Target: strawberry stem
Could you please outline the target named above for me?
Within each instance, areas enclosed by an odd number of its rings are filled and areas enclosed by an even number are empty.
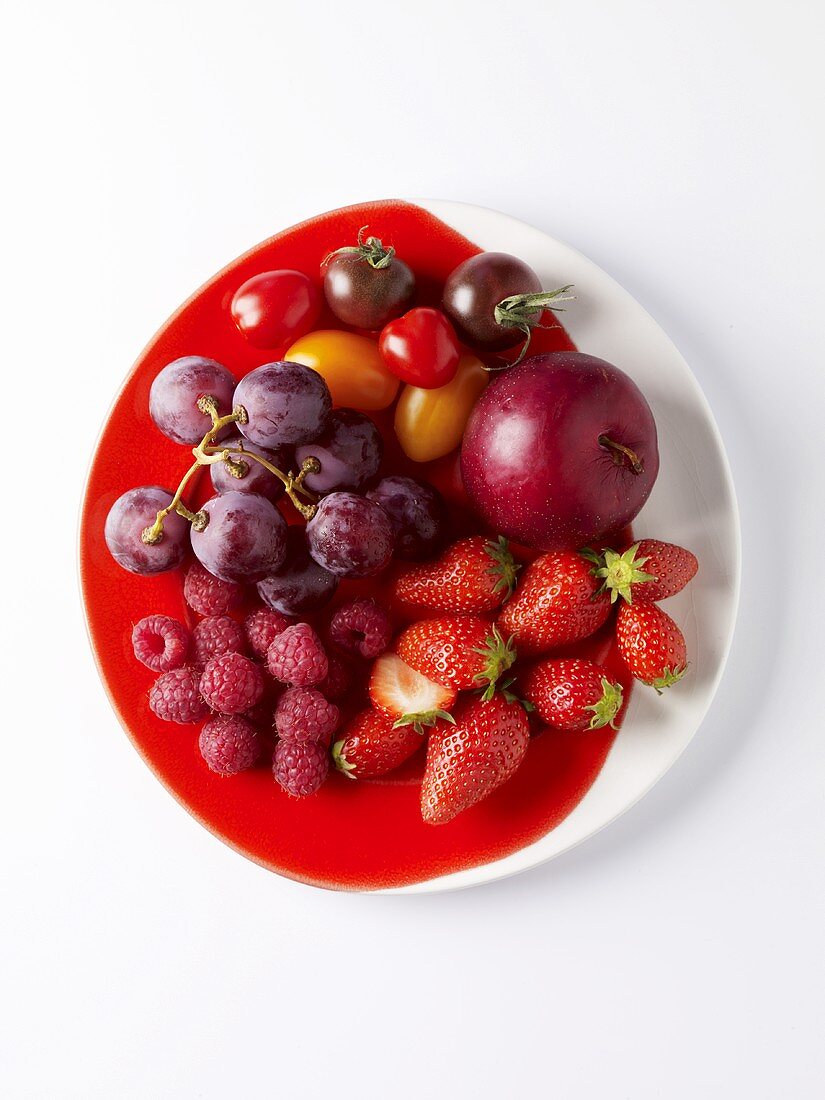
[[[500,535],[497,540],[488,540],[484,546],[484,550],[491,559],[492,563],[487,573],[496,579],[492,591],[496,593],[506,589],[506,593],[502,600],[502,603],[509,599],[515,588],[517,574],[521,567],[516,561],[509,549],[508,540]]]
[[[528,700],[509,690],[516,682],[516,678],[514,677],[502,682],[499,686],[499,690],[501,695],[508,704],[518,704],[528,714],[532,712],[536,709],[533,703]]]
[[[440,720],[455,725],[455,719],[449,712],[439,709],[429,711],[403,714],[393,723],[393,729],[399,728],[411,725],[416,733],[423,735],[425,729],[433,726]]]
[[[355,769],[355,765],[346,760],[343,752],[345,741],[342,739],[335,742],[331,750],[332,761],[337,770],[350,779],[357,779],[353,773]]]
[[[636,558],[640,543],[636,543],[622,554],[605,547],[601,555],[591,549],[584,549],[579,552],[596,567],[591,570],[592,575],[603,582],[597,593],[609,591],[611,604],[615,602],[621,596],[628,604],[632,604],[633,586],[646,584],[659,578],[654,575],[643,571],[640,567],[648,561],[648,557]]]
[[[482,691],[481,699],[486,702],[491,700],[495,693],[498,682],[502,674],[512,666],[516,659],[516,652],[513,645],[513,639],[504,640],[497,627],[493,625],[491,635],[487,638],[486,643],[483,647],[474,648],[473,651],[486,659],[482,670],[474,676]]]
[[[658,677],[649,681],[643,681],[646,685],[654,688],[659,695],[663,694],[663,690],[671,686],[681,680],[687,670],[688,665],[684,665],[681,669],[676,669],[665,668]]]
[[[588,729],[597,729],[608,725],[616,730],[615,720],[623,701],[623,690],[621,684],[613,683],[606,678],[601,678],[602,696],[596,703],[585,708],[593,712],[593,717],[590,722]]]

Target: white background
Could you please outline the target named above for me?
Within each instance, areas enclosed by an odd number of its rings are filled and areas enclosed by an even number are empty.
[[[0,291],[6,416],[2,564],[2,908],[0,912],[0,1094],[11,1097],[363,1097],[766,1098],[819,1096],[823,1071],[825,756],[822,707],[823,519],[823,256],[825,250],[821,4],[809,2],[443,3],[77,3],[0,4]],[[687,753],[650,795],[609,830],[545,867],[499,884],[450,895],[399,898],[335,895],[285,882],[231,853],[184,813],[142,765],[111,713],[88,652],[75,580],[75,526],[86,464],[112,396],[148,336],[187,294],[238,252],[298,219],[347,202],[394,195],[440,196],[502,208],[577,246],[624,284],[674,337],[708,395],[729,450],[742,510],[745,572],[740,621],[727,674],[711,713]]]

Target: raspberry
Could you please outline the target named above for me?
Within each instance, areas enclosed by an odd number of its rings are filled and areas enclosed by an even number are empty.
[[[239,604],[243,597],[243,589],[242,585],[217,578],[198,562],[193,562],[187,571],[184,580],[184,598],[191,608],[199,614],[206,616],[224,614]]]
[[[269,646],[291,623],[290,619],[279,612],[265,608],[259,608],[246,617],[243,627],[250,648],[255,655],[265,661]]]
[[[330,701],[337,702],[343,699],[348,693],[352,683],[352,676],[346,664],[338,656],[332,655],[328,657],[328,672],[326,677],[318,686],[318,690]]]
[[[232,775],[251,767],[260,755],[261,743],[252,724],[245,718],[236,715],[215,717],[204,725],[199,736],[199,748],[205,762],[212,771],[225,776]]]
[[[199,672],[190,666],[165,672],[159,677],[149,692],[149,706],[155,715],[164,720],[179,723],[193,723],[207,716],[209,709],[199,690]]]
[[[369,659],[380,656],[388,646],[393,632],[388,611],[374,599],[356,599],[339,607],[332,616],[329,629],[331,640],[341,649]]]
[[[298,797],[303,797],[314,793],[323,784],[329,769],[329,758],[327,748],[318,742],[287,740],[279,740],[273,758],[273,774],[275,779],[288,794]]]
[[[179,668],[185,663],[190,643],[190,635],[184,626],[176,620],[164,615],[152,615],[144,618],[134,626],[132,633],[132,641],[135,657],[154,672],[164,672]]]
[[[318,741],[328,746],[339,721],[339,710],[317,690],[291,686],[281,697],[275,711],[275,725],[280,738],[298,741]]]
[[[246,639],[242,626],[234,620],[226,616],[211,616],[201,620],[195,627],[192,634],[195,663],[204,666],[211,658],[230,652],[243,653],[246,649]]]
[[[200,678],[200,691],[209,706],[223,714],[236,714],[247,710],[255,705],[262,696],[264,688],[264,679],[262,670],[250,659],[240,654],[232,652],[213,657],[207,664]]]
[[[328,675],[328,660],[322,644],[318,636],[310,626],[303,622],[289,627],[280,634],[269,647],[267,654],[267,664],[270,672],[279,681],[296,686],[311,686],[317,684]]]

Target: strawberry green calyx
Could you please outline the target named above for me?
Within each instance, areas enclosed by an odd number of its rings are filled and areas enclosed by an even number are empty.
[[[597,729],[608,726],[616,730],[615,719],[622,705],[623,697],[623,690],[621,684],[613,683],[605,678],[601,678],[602,696],[596,703],[585,708],[593,712],[593,717],[590,722],[588,729]]]
[[[648,561],[647,557],[636,558],[640,543],[636,543],[621,555],[610,549],[604,549],[601,555],[590,549],[581,550],[581,555],[596,566],[591,573],[603,582],[598,592],[609,591],[611,603],[615,603],[619,596],[632,604],[632,585],[658,580],[656,576],[643,571],[640,567]]]
[[[449,712],[439,709],[435,709],[430,711],[405,714],[401,715],[393,724],[393,729],[399,728],[411,725],[416,733],[423,735],[425,728],[433,727],[440,719],[454,725],[456,721]]]
[[[490,701],[495,693],[497,683],[502,674],[512,666],[516,658],[512,637],[505,642],[497,627],[493,626],[491,635],[487,638],[485,646],[476,648],[472,651],[485,658],[484,668],[474,677],[483,689],[482,694],[482,701]]]
[[[356,776],[353,773],[356,766],[348,761],[343,753],[345,742],[343,739],[335,742],[332,748],[332,761],[337,770],[350,779],[356,780]]]
[[[534,712],[536,708],[533,703],[526,699],[509,690],[516,682],[516,678],[511,678],[498,685],[499,691],[501,695],[508,704],[517,704],[528,714]]]
[[[687,664],[681,668],[672,670],[669,668],[665,668],[661,675],[650,681],[643,681],[646,685],[654,688],[658,694],[662,694],[664,689],[669,687],[681,680],[687,670]]]
[[[502,602],[506,601],[512,595],[515,588],[516,576],[521,567],[516,561],[509,549],[508,540],[500,535],[496,541],[490,540],[485,543],[484,550],[491,559],[492,564],[486,572],[495,578],[493,592],[497,593],[506,589],[506,594]]]

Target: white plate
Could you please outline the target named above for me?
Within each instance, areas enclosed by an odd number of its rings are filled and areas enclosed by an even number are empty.
[[[707,401],[687,364],[666,335],[640,305],[608,275],[575,250],[527,224],[496,211],[454,202],[412,199],[484,249],[510,252],[532,265],[547,288],[573,282],[577,299],[561,319],[579,349],[617,364],[640,386],[651,406],[658,426],[661,466],[655,488],[633,527],[639,537],[654,536],[692,548],[700,561],[700,571],[686,591],[667,601],[666,608],[685,632],[691,668],[685,679],[662,696],[641,687],[633,692],[625,720],[600,775],[582,801],[562,823],[537,842],[501,860],[386,893],[418,893],[442,891],[489,882],[538,865],[586,840],[638,801],[675,762],[698,729],[714,697],[729,652],[737,610],[740,575],[740,529],[733,482],[722,440]]]

